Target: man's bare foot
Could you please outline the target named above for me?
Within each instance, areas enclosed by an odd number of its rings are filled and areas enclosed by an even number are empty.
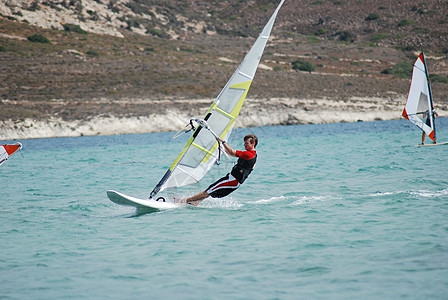
[[[185,203],[186,203],[186,199],[182,199],[174,197],[173,198],[174,203],[180,204]]]

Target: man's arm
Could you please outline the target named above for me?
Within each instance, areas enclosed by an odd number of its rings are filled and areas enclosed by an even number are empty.
[[[223,140],[222,139],[218,137],[217,139],[224,147],[226,153],[232,156],[236,157],[236,150],[235,150]]]

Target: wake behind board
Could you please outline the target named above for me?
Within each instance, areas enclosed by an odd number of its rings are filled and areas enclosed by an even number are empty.
[[[448,145],[448,140],[447,142],[438,143],[434,143],[422,144],[424,145],[420,144],[416,145],[418,147],[433,146]]]
[[[178,208],[186,205],[184,204],[177,204],[172,202],[168,202],[158,201],[151,199],[142,199],[134,197],[112,190],[108,190],[107,193],[108,198],[113,202],[120,205],[134,207],[138,209],[148,209],[148,211],[157,211]]]

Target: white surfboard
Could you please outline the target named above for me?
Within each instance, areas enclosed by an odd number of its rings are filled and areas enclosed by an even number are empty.
[[[437,143],[433,143],[423,144],[423,145],[421,144],[415,145],[419,147],[422,146],[422,147],[429,146],[437,146],[444,145],[448,145],[448,141],[447,142]]]
[[[149,210],[158,211],[162,210],[173,209],[188,206],[185,204],[181,204],[170,202],[165,202],[162,200],[157,201],[153,199],[142,199],[134,197],[112,190],[108,190],[107,193],[108,198],[113,202],[120,205],[135,207],[135,208],[140,209],[144,208]]]

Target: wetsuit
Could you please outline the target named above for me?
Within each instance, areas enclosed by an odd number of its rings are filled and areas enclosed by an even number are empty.
[[[237,164],[233,167],[231,172],[226,175],[209,186],[206,191],[211,197],[215,198],[219,198],[224,197],[228,195],[232,192],[236,190],[246,179],[254,168],[257,159],[257,155],[255,150],[251,151],[244,151],[236,150],[235,154],[238,158]]]
[[[426,119],[425,124],[430,127],[431,127],[430,114],[428,109],[425,113]],[[434,112],[433,114],[433,119],[434,117]]]

